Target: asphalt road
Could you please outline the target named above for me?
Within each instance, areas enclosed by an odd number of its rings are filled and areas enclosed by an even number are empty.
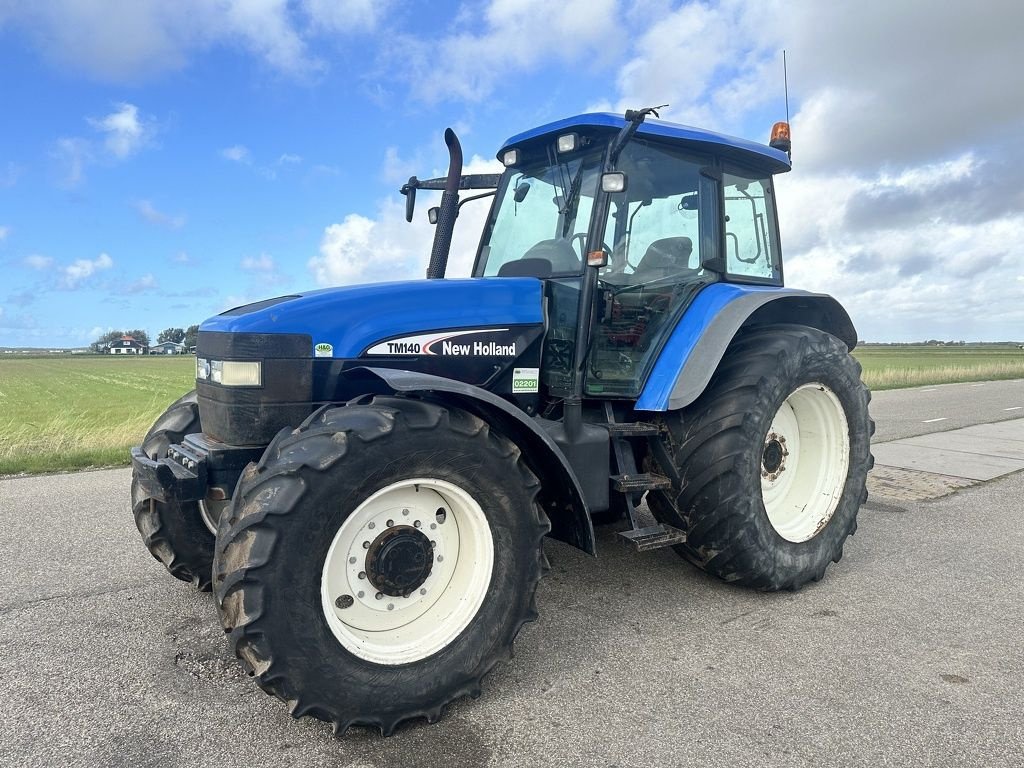
[[[873,393],[870,411],[876,422],[875,443],[974,425],[1024,417],[1024,379],[1017,380],[938,385]]]
[[[668,550],[636,555],[608,529],[599,535],[599,558],[591,558],[553,541],[546,548],[554,569],[539,587],[540,622],[526,626],[516,645],[516,657],[486,678],[482,699],[455,703],[440,723],[406,725],[388,740],[360,728],[339,742],[319,720],[291,720],[284,705],[260,692],[229,657],[211,599],[170,578],[142,547],[128,506],[128,469],[0,481],[0,766],[312,765],[341,766],[667,766],[672,765],[1019,766],[1024,752],[1024,613],[1019,578],[1024,569],[1023,472],[929,502],[865,507],[858,532],[824,580],[797,593],[759,595],[705,577]],[[1024,400],[1024,381],[880,393],[871,406],[882,436],[897,437],[1021,415],[1004,409]],[[948,422],[922,423],[948,412]]]

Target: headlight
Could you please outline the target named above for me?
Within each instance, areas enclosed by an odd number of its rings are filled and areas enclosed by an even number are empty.
[[[248,386],[257,387],[262,385],[262,366],[260,361],[208,361],[204,359],[197,359],[197,379],[206,380],[225,386]]]

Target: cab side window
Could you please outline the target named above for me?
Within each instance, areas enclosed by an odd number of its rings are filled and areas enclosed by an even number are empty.
[[[781,282],[781,273],[776,219],[771,178],[746,177],[727,172],[723,176],[725,227],[725,259],[727,273],[732,276],[763,281]]]

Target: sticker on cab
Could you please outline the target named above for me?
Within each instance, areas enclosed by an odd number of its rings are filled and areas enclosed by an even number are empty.
[[[333,357],[333,344],[321,342],[316,344],[314,348],[314,353],[315,357]]]
[[[535,393],[539,392],[539,368],[514,368],[512,380],[512,393]]]

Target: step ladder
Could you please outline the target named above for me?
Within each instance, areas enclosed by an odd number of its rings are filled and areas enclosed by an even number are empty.
[[[658,438],[660,430],[657,425],[646,423],[616,423],[610,402],[605,402],[605,413],[611,444],[617,474],[611,475],[611,487],[613,492],[621,493],[625,502],[630,528],[618,534],[630,541],[638,551],[646,551],[685,542],[686,536],[685,532],[670,525],[657,522],[649,512],[642,513],[637,507],[643,494],[650,490],[668,490],[674,485],[671,478],[655,473],[638,471],[629,440],[635,438]]]

